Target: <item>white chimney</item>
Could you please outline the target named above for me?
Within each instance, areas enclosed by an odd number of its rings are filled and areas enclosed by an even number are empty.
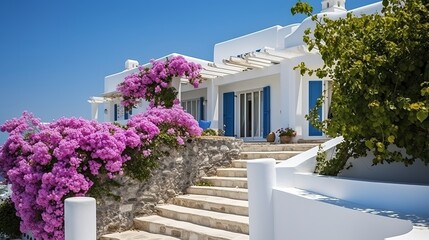
[[[346,0],[322,0],[322,11],[320,12],[335,12],[346,11],[345,4]]]
[[[139,64],[139,62],[135,60],[134,60],[129,59],[125,61],[125,68],[126,70],[130,69],[137,68]]]

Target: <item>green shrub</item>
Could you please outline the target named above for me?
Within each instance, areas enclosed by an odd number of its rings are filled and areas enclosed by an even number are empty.
[[[216,130],[208,128],[209,129],[205,129],[202,133],[202,136],[217,136],[218,134]]]
[[[343,17],[335,20],[312,14],[312,8],[309,4],[299,1],[292,9],[292,13],[305,13],[316,22],[316,27],[305,31],[304,41],[308,46],[309,52],[316,49],[325,63],[317,69],[310,68],[303,62],[296,67],[304,75],[316,74],[318,79],[332,79],[332,96],[328,97],[327,92],[320,98],[316,106],[306,117],[315,126],[331,137],[343,136],[345,140],[337,149],[335,157],[332,162],[320,165],[322,173],[337,174],[345,165],[347,159],[367,156],[369,152],[373,155],[373,164],[400,162],[407,166],[419,160],[429,165],[429,93],[429,6],[429,2],[418,0],[382,0],[383,7],[381,14],[357,15],[350,13]],[[318,112],[325,102],[331,100],[330,109],[331,117],[320,122]],[[391,150],[388,146],[395,146],[406,150],[406,154],[397,150]]]
[[[15,207],[13,203],[9,197],[8,199],[7,199],[0,203],[0,236],[5,235],[11,238],[16,238],[20,236],[21,234],[19,227],[20,225],[20,221],[19,217],[16,216],[16,212]]]

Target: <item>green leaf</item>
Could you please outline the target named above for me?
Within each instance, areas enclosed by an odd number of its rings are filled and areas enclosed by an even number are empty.
[[[428,111],[424,110],[421,110],[417,112],[417,119],[421,122],[425,121],[427,119],[428,115]]]
[[[389,3],[389,1],[387,0],[383,0],[382,3],[384,7],[387,7]]]
[[[367,140],[366,139],[365,144],[368,149],[372,149],[373,147],[373,142],[371,140]]]
[[[386,151],[385,150],[385,146],[382,142],[378,142],[376,143],[377,149],[377,151],[382,152]]]
[[[366,155],[368,150],[373,151],[375,158],[374,164],[396,161],[409,165],[418,160],[429,165],[429,156],[427,134],[421,134],[429,132],[429,65],[427,53],[429,48],[428,34],[429,30],[429,16],[426,1],[416,0],[382,0],[384,8],[380,14],[368,15],[357,17],[350,13],[344,18],[335,20],[322,18],[312,15],[316,25],[312,30],[313,36],[305,38],[308,47],[317,49],[323,61],[321,65],[312,69],[310,63],[301,74],[315,73],[319,79],[332,79],[329,95],[331,118],[318,123],[324,133],[330,136],[343,136],[345,141],[349,143],[336,150],[336,160],[360,157]],[[404,148],[408,154],[406,158],[388,150],[387,145],[396,144]],[[342,166],[334,166],[336,161],[330,161],[322,166],[337,170],[341,170]],[[306,10],[302,4],[299,9]],[[313,117],[309,119],[314,121],[318,119]],[[310,116],[316,116],[311,112]]]

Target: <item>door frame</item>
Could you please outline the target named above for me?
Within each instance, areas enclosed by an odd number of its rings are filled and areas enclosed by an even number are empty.
[[[236,114],[236,136],[239,138],[243,139],[245,141],[259,141],[264,140],[263,133],[263,88],[256,88],[250,90],[240,91],[236,93],[237,97],[236,108],[237,109]],[[259,92],[259,117],[258,115],[259,127],[258,136],[254,136],[254,121],[252,121],[251,134],[253,136],[246,136],[245,132],[243,135],[245,137],[241,137],[241,94],[244,94],[244,101],[248,101],[246,99],[248,93],[251,93],[252,107],[250,108],[254,109],[254,94],[255,92]],[[247,121],[245,121],[244,126],[244,131],[246,131]],[[245,116],[246,112],[243,115]]]

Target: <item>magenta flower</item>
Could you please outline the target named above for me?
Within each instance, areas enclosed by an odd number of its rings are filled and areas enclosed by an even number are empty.
[[[172,100],[174,100],[177,94],[177,89],[176,89],[170,85],[174,78],[186,78],[196,89],[202,80],[200,73],[202,67],[198,64],[186,61],[185,57],[179,56],[175,56],[165,61],[157,61],[151,60],[152,67],[148,69],[139,68],[139,73],[135,73],[125,77],[124,82],[118,85],[117,90],[122,94],[123,98],[121,104],[128,108],[135,107],[140,100],[142,98],[157,105],[165,105],[169,107],[173,106]]]
[[[0,126],[0,130],[8,132],[9,137],[0,149],[0,174],[6,177],[7,182],[12,184],[12,200],[15,205],[18,216],[22,219],[20,228],[22,232],[31,231],[37,239],[64,239],[63,216],[63,202],[66,196],[84,196],[94,183],[90,180],[89,176],[96,176],[104,171],[109,178],[123,173],[122,168],[124,163],[131,158],[124,153],[126,149],[138,149],[142,144],[139,136],[133,129],[125,130],[112,124],[106,123],[101,124],[97,122],[74,118],[63,118],[48,124],[43,124],[26,111],[20,118],[10,120]]]

